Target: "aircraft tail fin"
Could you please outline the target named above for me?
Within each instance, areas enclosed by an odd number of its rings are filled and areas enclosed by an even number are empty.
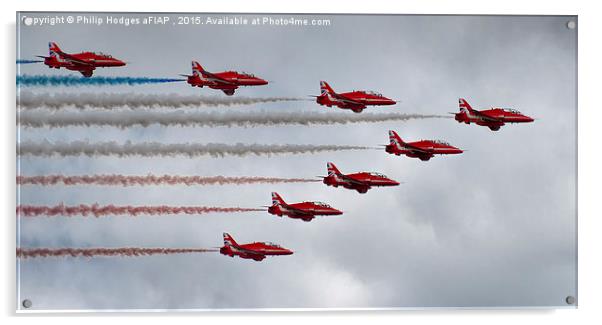
[[[59,54],[63,52],[62,51],[58,45],[54,42],[49,42],[49,55],[50,57],[54,57]]]
[[[328,162],[327,165],[328,176],[335,176],[339,174],[340,174],[340,172],[336,166],[331,162]]]
[[[321,95],[325,95],[334,93],[334,91],[329,85],[326,81],[320,81],[320,85]]]
[[[390,144],[395,146],[400,145],[404,143],[403,141],[395,131],[391,130],[389,130],[389,136]]]
[[[227,247],[232,246],[236,246],[238,245],[231,235],[227,233],[223,233],[224,245],[225,246]]]
[[[286,204],[285,202],[279,194],[275,192],[272,192],[272,206],[277,206]]]
[[[461,112],[462,112],[469,111],[467,112],[473,111],[472,107],[470,105],[464,98],[460,98],[459,101],[459,108]]]
[[[192,64],[192,72],[193,76],[200,76],[204,70],[202,66],[196,61],[192,61],[191,66]]]

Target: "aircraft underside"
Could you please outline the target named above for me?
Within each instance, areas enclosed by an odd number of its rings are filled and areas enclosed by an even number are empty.
[[[423,161],[427,161],[431,159],[434,155],[432,154],[421,154],[409,152],[405,154],[405,155],[412,158],[418,158]]]
[[[318,101],[319,104],[329,107],[335,106],[342,109],[349,109],[356,113],[361,113],[366,107],[366,105],[352,104],[336,100],[330,100],[326,98],[319,98]]]
[[[352,111],[355,113],[360,113],[367,107],[364,105],[353,105],[344,104],[340,105],[336,105],[340,108],[353,110]]]
[[[235,90],[239,87],[237,86],[232,86],[214,85],[209,85],[210,88],[219,90],[223,91],[226,95],[231,96],[235,94]]]
[[[309,222],[313,220],[314,218],[315,217],[311,215],[299,214],[285,214],[289,217],[295,219],[300,219],[304,221],[305,222]]]
[[[62,67],[69,70],[74,71],[80,72],[84,77],[88,78],[92,76],[95,69],[95,67],[80,66],[76,65],[61,64],[57,65],[52,64],[48,66],[51,68],[59,69]]]
[[[464,121],[465,124],[476,123],[477,125],[489,127],[488,128],[493,131],[497,131],[500,130],[501,126],[503,126],[506,124],[503,122],[497,122],[487,121],[479,119],[470,119],[472,120],[468,120]]]
[[[479,125],[484,126],[486,126],[491,129],[490,130],[494,131],[498,131],[504,124],[503,122],[499,123],[484,122],[480,121],[482,122],[475,122]]]
[[[233,258],[233,257],[237,256],[244,259],[252,259],[256,261],[260,261],[264,259],[265,259],[266,256],[258,253],[256,254],[251,254],[246,252],[240,251],[239,250],[232,247],[223,247],[219,250],[221,254],[229,256]]]
[[[310,214],[301,213],[297,213],[293,211],[288,210],[284,210],[283,208],[275,206],[271,206],[273,207],[268,208],[268,212],[272,214],[274,214],[280,217],[284,215],[294,219],[300,219],[307,222],[313,220],[314,216]]]
[[[261,261],[266,258],[262,255],[253,255],[247,254],[243,254],[238,256],[242,257],[240,258],[248,259],[252,259],[256,261]]]
[[[244,259],[252,259],[256,261],[262,261],[267,256],[260,255],[242,254],[226,254],[229,256],[233,258],[235,256],[237,256]]]
[[[353,190],[356,190],[357,192],[362,194],[367,193],[367,191],[372,187],[368,186],[350,185],[343,185],[345,188]]]
[[[343,109],[349,109],[355,113],[360,113],[367,107],[364,105],[351,105],[344,103],[336,103],[335,105],[340,108]]]
[[[83,76],[87,78],[92,77],[94,68],[90,69],[84,69],[77,67],[71,67],[67,66],[66,68],[73,71],[77,71],[81,73]]]

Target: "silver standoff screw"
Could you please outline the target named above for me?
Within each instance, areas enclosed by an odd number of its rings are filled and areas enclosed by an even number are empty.
[[[576,22],[572,20],[570,21],[568,21],[566,26],[567,26],[568,29],[572,29],[571,30],[576,28]]]
[[[22,302],[22,306],[27,309],[32,307],[32,304],[31,300],[27,299],[24,299]]]

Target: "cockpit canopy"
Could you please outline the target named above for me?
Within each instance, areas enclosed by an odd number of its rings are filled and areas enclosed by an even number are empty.
[[[442,145],[446,145],[448,146],[451,145],[447,142],[442,140],[433,140],[434,143]]]
[[[251,73],[249,73],[242,71],[244,72],[240,72],[240,74],[248,77],[255,78],[255,75]]]
[[[370,175],[383,178],[387,178],[387,176],[383,174],[376,172],[369,172]]]
[[[314,204],[322,207],[331,208],[331,206],[323,202],[313,202]]]
[[[281,248],[281,246],[275,243],[271,242],[266,242],[262,243],[268,246],[271,246]]]
[[[108,54],[106,54],[102,52],[92,52],[95,54],[99,56],[101,56],[107,58],[112,58],[112,56]]]
[[[366,94],[372,95],[378,97],[382,97],[384,96],[380,93],[375,91],[365,91]]]
[[[503,108],[504,111],[516,114],[523,114],[519,111],[514,109],[507,108]]]

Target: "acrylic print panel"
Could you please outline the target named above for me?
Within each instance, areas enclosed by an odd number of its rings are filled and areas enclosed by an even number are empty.
[[[67,13],[23,12],[17,14],[18,201],[17,206],[18,305],[20,310],[82,310],[312,308],[421,308],[574,307],[576,303],[576,86],[577,16],[298,15],[162,13]]]

